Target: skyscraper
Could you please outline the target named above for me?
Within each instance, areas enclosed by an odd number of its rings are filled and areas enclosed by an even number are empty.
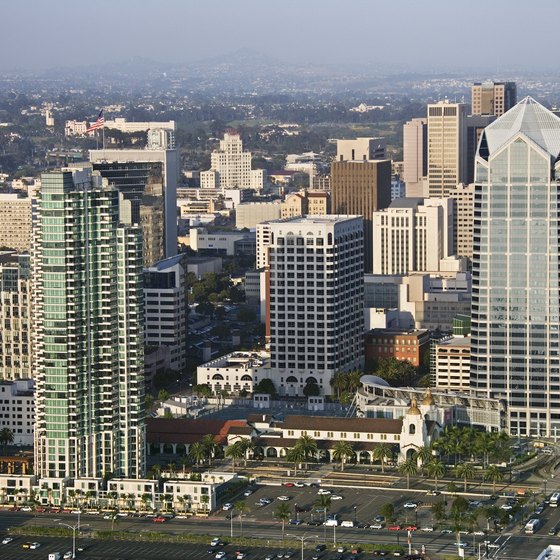
[[[428,105],[428,197],[447,197],[449,190],[455,188],[457,184],[465,181],[466,169],[465,144],[466,138],[465,130],[466,104],[451,103],[446,100],[438,103]]]
[[[56,478],[100,477],[109,472],[117,476],[140,477],[145,469],[145,451],[143,346],[142,241],[139,226],[122,226],[119,222],[119,193],[89,169],[44,173],[38,200],[36,236],[33,255],[34,309],[34,364],[36,379],[35,471],[38,476]]]
[[[176,149],[154,148],[156,149],[120,149],[90,150],[90,160],[95,171],[99,171],[102,177],[107,178],[110,184],[115,186],[125,199],[130,201],[129,223],[136,223],[141,225],[144,237],[144,265],[149,266],[166,257],[174,256],[177,252],[177,206],[178,154]]]
[[[508,428],[512,434],[553,437],[560,426],[560,333],[559,204],[560,194],[557,181],[560,171],[560,119],[531,98],[527,97],[485,129],[480,141],[476,162],[474,222],[471,386],[489,397],[506,399],[508,407]]]
[[[364,264],[366,272],[372,272],[372,253],[373,249],[372,228],[373,212],[388,207],[391,201],[391,162],[387,160],[375,160],[359,159],[357,160],[347,160],[333,161],[331,165],[331,184],[332,214],[337,215],[361,215],[364,220]]]
[[[268,330],[270,334],[271,354],[271,367],[277,370],[278,384],[286,394],[301,394],[307,384],[316,382],[322,394],[331,394],[330,380],[336,371],[349,371],[363,366],[363,226],[361,217],[325,215],[289,219],[269,222],[270,231],[268,285]]]
[[[515,105],[517,101],[517,91],[515,82],[493,82],[489,81],[484,83],[477,82],[472,85],[472,115],[494,115],[498,117],[502,115]]]
[[[427,177],[427,119],[423,118],[414,118],[407,122],[403,126],[403,179],[406,184],[406,197],[424,197],[424,183],[423,178]]]

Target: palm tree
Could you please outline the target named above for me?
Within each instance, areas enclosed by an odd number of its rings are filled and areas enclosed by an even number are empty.
[[[490,465],[486,470],[485,479],[491,480],[493,484],[492,493],[495,494],[495,490],[496,482],[503,480],[504,476],[503,472],[499,467],[495,465]]]
[[[406,475],[407,479],[407,489],[411,488],[410,487],[410,476],[415,475],[418,471],[418,467],[415,458],[410,458],[400,464],[398,468],[399,473]]]
[[[204,446],[206,453],[206,457],[208,461],[210,465],[212,460],[217,452],[219,447],[217,443],[216,443],[212,434],[206,434],[202,439],[200,443]]]
[[[232,459],[232,471],[235,471],[235,461],[244,457],[245,453],[240,441],[236,441],[235,443],[227,447],[225,452],[225,456]]]
[[[445,473],[445,465],[439,460],[436,459],[431,461],[426,464],[426,469],[429,476],[434,478],[434,488],[437,493],[438,487],[438,479],[442,477]]]
[[[432,460],[433,456],[433,451],[431,447],[425,445],[418,448],[414,453],[414,457],[416,461],[420,461],[422,466],[425,466],[428,462]]]
[[[321,494],[318,498],[314,505],[316,505],[323,510],[324,514],[324,521],[326,521],[327,512],[330,508],[331,504],[331,498],[329,495]]]
[[[287,451],[285,458],[289,462],[294,464],[294,475],[297,475],[298,464],[302,463],[306,458],[304,450],[296,446]]]
[[[207,456],[207,450],[202,442],[196,442],[190,445],[189,451],[189,455],[195,463],[201,465],[205,460]]]
[[[432,509],[431,507],[433,517],[436,521],[440,521],[446,518],[446,509],[445,502],[441,500],[436,502],[435,501],[432,505]]]
[[[339,440],[335,445],[333,452],[333,459],[340,461],[341,467],[341,471],[344,471],[344,465],[346,461],[354,455],[354,451],[352,446],[348,441]]]
[[[159,479],[161,475],[162,469],[161,465],[160,464],[156,464],[152,466],[151,471],[152,475],[154,479]]]
[[[200,497],[200,501],[203,505],[204,512],[207,513],[208,511],[208,504],[210,499],[208,495],[206,494],[205,494]]]
[[[456,475],[460,478],[463,478],[464,482],[464,492],[468,491],[467,490],[467,480],[473,479],[475,475],[475,471],[474,467],[471,463],[467,463],[463,462],[456,467],[455,470]]]
[[[141,497],[141,500],[143,504],[143,509],[147,510],[147,506],[150,501],[151,503],[152,498],[151,494],[147,493],[143,493]]]
[[[297,440],[296,445],[303,453],[306,461],[311,457],[314,456],[316,457],[318,450],[317,442],[311,436],[303,435]]]
[[[14,441],[14,436],[12,430],[8,428],[2,428],[0,431],[0,443],[4,445],[5,449],[10,443],[11,445]]]
[[[240,527],[240,531],[242,537],[243,535],[243,530],[242,519],[243,515],[249,511],[249,507],[245,501],[241,499],[241,501],[236,502],[234,506],[235,508],[239,513]]]
[[[255,449],[255,445],[253,441],[248,438],[244,438],[240,440],[240,448],[241,448],[243,452],[244,466],[247,466],[248,454],[248,453],[253,451]]]
[[[384,473],[384,464],[387,459],[391,459],[393,456],[393,452],[391,446],[386,443],[380,443],[373,449],[373,460],[380,461],[381,465],[382,473]]]
[[[284,541],[285,531],[285,525],[286,521],[289,521],[291,514],[291,509],[289,505],[285,503],[281,503],[276,507],[275,514],[276,518],[282,522],[282,541]]]
[[[338,371],[340,372],[335,372],[330,381],[330,384],[335,391],[337,395],[337,399],[339,399],[341,393],[345,388],[346,384],[345,373]]]

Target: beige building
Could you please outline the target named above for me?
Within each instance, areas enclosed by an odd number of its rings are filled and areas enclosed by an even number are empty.
[[[437,389],[447,389],[457,391],[470,390],[470,357],[471,353],[470,346],[471,341],[470,337],[462,336],[454,336],[436,344],[433,350],[434,354],[434,366],[435,370],[432,374],[432,382]]]
[[[472,259],[473,253],[473,222],[474,202],[475,184],[466,185],[460,184],[456,188],[449,191],[449,197],[454,198],[454,254]]]
[[[254,202],[242,203],[238,205],[235,210],[236,218],[236,228],[241,229],[245,228],[252,229],[256,228],[258,224],[266,221],[280,219],[282,211],[282,203],[279,201],[271,202]]]
[[[359,137],[359,138],[347,140],[337,140],[337,154],[336,159],[346,161],[385,159],[386,139],[379,137]]]
[[[0,249],[13,249],[20,252],[27,252],[31,250],[32,234],[32,199],[28,197],[22,197],[17,194],[0,194]]]
[[[517,103],[517,91],[515,82],[487,82],[472,84],[472,115],[494,115],[498,117],[505,113]]]
[[[361,215],[364,220],[364,260],[365,272],[371,272],[373,267],[372,257],[373,247],[372,229],[373,225],[373,213],[381,209],[387,208],[391,201],[391,162],[387,160],[364,160],[348,161],[333,161],[331,168],[331,190],[332,204],[331,213],[338,215]]]
[[[325,215],[330,213],[330,194],[324,191],[307,191],[308,207],[308,215]]]
[[[424,197],[424,190],[425,178],[427,175],[427,118],[414,118],[407,122],[403,126],[403,171],[402,178],[406,184],[406,197]]]
[[[465,122],[467,105],[458,103],[451,103],[447,100],[428,105],[427,133],[428,143],[427,162],[428,166],[428,197],[443,197],[448,196],[449,190],[454,189],[458,183],[463,182],[466,175],[466,131]]]
[[[302,216],[307,215],[308,205],[308,199],[304,192],[300,192],[296,193],[289,193],[281,204],[281,217],[282,219]]]
[[[2,337],[0,337],[0,379],[9,380],[34,377],[31,361],[32,350],[31,321],[31,301],[30,258],[28,254],[7,253],[0,255],[0,321],[3,331]]]
[[[89,124],[85,121],[66,120],[65,125],[65,137],[81,136],[85,135]]]

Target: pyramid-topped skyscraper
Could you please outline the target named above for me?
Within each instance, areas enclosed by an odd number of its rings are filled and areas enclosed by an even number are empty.
[[[557,180],[560,176],[560,119],[532,98],[527,97],[486,128],[480,140],[476,161],[473,267],[472,340],[471,386],[489,397],[503,399],[507,407],[505,428],[513,435],[550,437],[560,432],[560,270],[559,256],[560,234],[559,190]]]

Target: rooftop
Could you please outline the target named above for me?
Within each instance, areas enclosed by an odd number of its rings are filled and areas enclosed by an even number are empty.
[[[416,208],[424,203],[424,199],[420,197],[405,197],[403,198],[399,198],[394,200],[390,203],[389,208]]]
[[[455,336],[451,338],[438,343],[437,345],[438,347],[445,346],[453,346],[470,347],[471,343],[471,339],[472,338],[468,337]]]

